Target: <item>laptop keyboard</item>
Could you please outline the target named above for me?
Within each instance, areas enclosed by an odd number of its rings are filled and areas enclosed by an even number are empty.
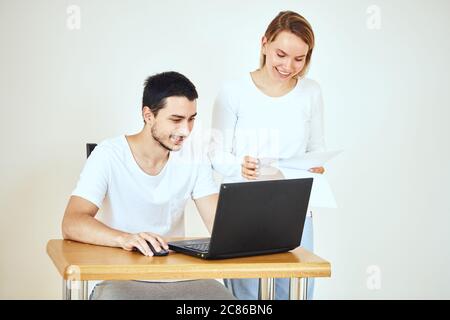
[[[209,242],[205,243],[196,243],[185,245],[186,248],[188,248],[203,252],[208,252],[209,248]]]

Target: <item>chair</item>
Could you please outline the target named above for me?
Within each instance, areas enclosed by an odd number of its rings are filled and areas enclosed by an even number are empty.
[[[86,143],[86,147],[87,157],[88,158],[93,150],[94,150],[97,145],[96,143]]]

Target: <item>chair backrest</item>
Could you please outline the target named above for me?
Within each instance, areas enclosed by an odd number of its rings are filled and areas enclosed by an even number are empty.
[[[93,150],[94,150],[97,145],[96,143],[86,143],[86,147],[87,157],[88,158]]]

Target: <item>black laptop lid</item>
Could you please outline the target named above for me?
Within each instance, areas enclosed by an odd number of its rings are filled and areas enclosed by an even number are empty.
[[[300,243],[313,180],[312,178],[299,179],[277,180],[222,184],[219,199],[210,245],[209,256],[215,257],[240,256],[285,251],[298,247]]]

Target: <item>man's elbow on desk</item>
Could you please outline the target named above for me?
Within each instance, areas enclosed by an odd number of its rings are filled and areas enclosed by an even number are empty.
[[[95,205],[88,201],[80,197],[72,196],[69,201],[66,208],[63,219],[61,227],[62,235],[64,239],[85,242],[83,238],[88,228],[89,224],[89,220],[93,219],[98,211],[98,209]]]
[[[83,236],[84,232],[83,232],[86,216],[82,213],[69,212],[71,213],[65,212],[61,227],[62,235],[65,240],[73,240],[82,242],[86,242]]]

